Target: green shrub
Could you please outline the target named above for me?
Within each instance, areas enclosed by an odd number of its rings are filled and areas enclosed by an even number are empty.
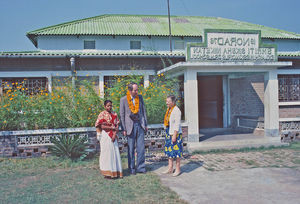
[[[81,81],[76,81],[80,88],[73,89],[71,83],[67,82],[62,86],[56,86],[50,94],[42,90],[40,94],[34,95],[26,95],[22,90],[21,84],[19,88],[9,92],[0,97],[0,130],[12,130],[60,128],[77,127],[87,127],[94,126],[95,121],[100,111],[103,110],[103,99],[101,99],[93,88],[91,83],[85,80]]]
[[[82,160],[88,155],[87,148],[88,143],[87,145],[88,138],[86,137],[80,138],[79,135],[69,136],[71,135],[61,135],[61,136],[56,138],[56,137],[51,138],[51,141],[54,145],[49,148],[52,154],[58,157],[71,159],[72,161],[77,160]]]
[[[143,82],[143,76],[134,75],[122,76],[115,76],[115,79],[112,84],[111,87],[107,87],[105,95],[105,99],[110,99],[113,103],[113,107],[115,112],[119,114],[119,110],[120,98],[126,95],[127,91],[127,86],[130,82],[134,82],[139,84],[139,94],[142,95],[145,103],[147,114],[149,124],[153,124],[162,123],[165,112],[167,107],[165,101],[167,96],[171,94],[177,95],[178,85],[178,81],[175,77],[174,79],[168,78],[163,74],[154,76],[148,87],[144,87],[144,85],[140,82]]]
[[[86,127],[93,127],[99,113],[104,109],[103,104],[104,99],[100,98],[98,93],[94,89],[95,86],[91,80],[76,80],[76,88],[72,87],[71,78],[66,78],[65,81],[58,81],[53,80],[53,89],[51,93],[47,93],[45,90],[41,90],[40,94],[32,95],[26,95],[21,83],[14,91],[9,91],[0,97],[0,131],[19,130],[63,128]],[[154,76],[147,89],[143,85],[143,76],[134,75],[122,76],[115,76],[111,86],[106,88],[105,95],[105,99],[110,99],[113,103],[113,107],[115,112],[119,113],[119,108],[120,98],[126,95],[127,89],[127,85],[131,82],[135,82],[139,84],[139,93],[143,96],[147,111],[148,121],[149,124],[162,123],[166,108],[165,101],[167,95],[177,93],[178,87],[177,79],[168,78],[163,75]]]

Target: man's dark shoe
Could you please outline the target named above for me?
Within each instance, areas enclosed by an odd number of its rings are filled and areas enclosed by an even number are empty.
[[[146,170],[142,171],[137,171],[137,173],[144,174],[146,173]]]

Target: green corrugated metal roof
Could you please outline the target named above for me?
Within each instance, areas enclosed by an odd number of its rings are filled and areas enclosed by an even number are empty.
[[[287,57],[300,57],[300,51],[295,51],[297,52],[278,52],[278,56]]]
[[[159,51],[155,52],[151,51],[122,51],[108,50],[98,51],[94,50],[96,51],[31,51],[9,52],[0,52],[0,57],[20,57],[24,56],[25,57],[44,57],[42,56],[49,57],[56,57],[77,56],[110,56],[133,56],[131,57],[138,56],[155,56],[160,57],[158,56],[169,57],[185,57],[185,51],[173,51],[172,53],[168,51]],[[278,56],[281,57],[300,57],[300,53],[299,51],[297,52],[278,52]]]
[[[154,36],[169,36],[168,17],[166,16],[152,15],[102,15],[94,17],[73,21],[44,28],[28,32],[27,35],[33,43],[36,43],[36,36],[43,35],[115,35]],[[300,34],[298,34],[264,26],[240,21],[216,17],[185,16],[171,16],[171,24],[172,36],[202,36],[204,29],[231,29],[254,30],[261,30],[261,34],[263,38],[300,39]]]

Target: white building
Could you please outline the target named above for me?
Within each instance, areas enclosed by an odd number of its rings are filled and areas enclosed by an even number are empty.
[[[171,16],[171,26],[172,36],[170,49],[168,16],[136,15],[103,15],[94,17],[60,24],[28,32],[27,36],[37,48],[37,51],[15,52],[0,52],[0,81],[13,82],[27,78],[30,83],[45,87],[51,92],[53,81],[61,77],[71,76],[76,71],[78,76],[87,77],[93,77],[99,90],[100,95],[104,93],[104,82],[114,75],[125,75],[131,72],[131,66],[140,67],[135,72],[144,76],[144,84],[148,85],[150,76],[159,73],[167,72],[179,77],[184,85],[184,118],[188,128],[189,140],[198,140],[199,130],[203,128],[249,127],[258,129],[263,128],[265,136],[279,136],[280,125],[286,129],[300,129],[300,34],[285,31],[254,24],[221,18],[209,17],[201,17]],[[28,91],[36,91],[33,85]],[[6,91],[2,86],[0,93]]]

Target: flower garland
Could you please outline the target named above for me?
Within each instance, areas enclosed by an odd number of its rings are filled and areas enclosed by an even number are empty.
[[[170,116],[175,106],[172,107],[167,109],[166,113],[164,117],[164,125],[165,127],[169,126],[169,122]]]
[[[137,114],[139,111],[139,96],[136,96],[134,99],[135,105],[133,104],[131,96],[129,91],[127,91],[127,101],[129,105],[129,107],[132,113]]]

